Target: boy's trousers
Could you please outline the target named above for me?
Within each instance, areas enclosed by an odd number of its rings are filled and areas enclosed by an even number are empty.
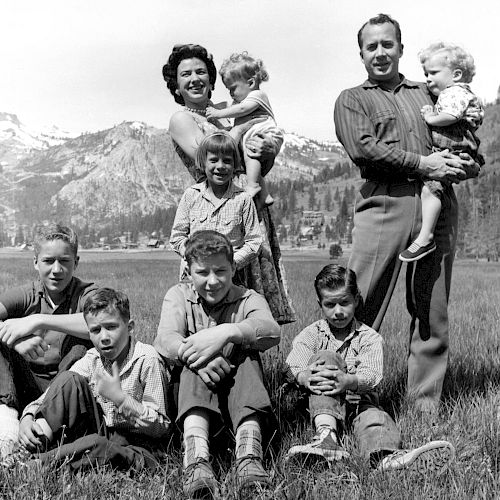
[[[37,399],[48,387],[51,381],[49,377],[40,376],[33,372],[30,367],[29,362],[25,359],[13,349],[8,347],[0,342],[0,403],[16,409],[21,412],[27,404]],[[81,340],[68,335],[63,343],[62,354],[63,358],[57,367],[58,373],[66,371],[79,359],[84,356],[87,351],[87,347],[77,341]]]
[[[378,407],[378,395],[374,392],[359,395],[359,401],[347,402],[345,393],[338,396],[326,396],[311,394],[309,398],[309,406],[311,419],[320,414],[327,414],[333,416],[342,424],[345,429],[350,429],[355,439],[361,455],[367,459],[380,453],[391,452],[399,449],[401,438],[400,432],[392,418],[384,411]],[[334,365],[346,373],[347,366],[343,357],[337,352],[323,350],[311,357],[309,364],[322,359],[326,365]]]
[[[101,408],[93,395],[86,379],[75,372],[67,371],[57,376],[52,383],[36,416],[45,418],[54,433],[53,449],[40,454],[41,462],[49,464],[66,461],[72,469],[107,464],[117,468],[139,470],[156,467],[159,463],[152,452],[152,440],[146,436],[112,428],[106,426]]]
[[[263,382],[262,368],[259,351],[244,351],[236,347],[229,360],[235,367],[217,386],[214,390],[209,389],[203,381],[197,374],[185,367],[181,371],[178,398],[178,411],[177,422],[181,423],[188,412],[195,408],[205,409],[217,417],[220,423],[230,423],[234,432],[245,418],[256,415],[265,419],[272,419],[271,401]]]

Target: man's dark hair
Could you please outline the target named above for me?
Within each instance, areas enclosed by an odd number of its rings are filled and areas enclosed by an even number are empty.
[[[362,32],[364,28],[368,25],[373,25],[389,23],[394,25],[395,29],[396,38],[399,45],[402,46],[401,39],[401,31],[399,23],[389,15],[381,13],[376,16],[371,18],[366,22],[363,25],[358,32],[357,36],[358,40],[358,44],[360,49],[362,48]]]

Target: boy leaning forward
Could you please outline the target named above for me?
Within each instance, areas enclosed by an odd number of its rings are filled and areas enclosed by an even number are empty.
[[[177,284],[168,291],[164,299],[155,347],[170,364],[180,366],[177,423],[183,427],[184,463],[184,493],[189,496],[217,495],[219,484],[210,465],[209,440],[209,423],[216,429],[219,423],[228,423],[234,432],[236,443],[236,457],[235,476],[239,490],[267,487],[270,479],[261,462],[263,458],[261,424],[272,417],[270,398],[264,386],[260,352],[279,344],[280,328],[273,318],[266,300],[256,292],[235,285],[231,282],[235,271],[232,248],[226,237],[215,231],[198,231],[191,236],[186,246],[185,256],[192,281]]]

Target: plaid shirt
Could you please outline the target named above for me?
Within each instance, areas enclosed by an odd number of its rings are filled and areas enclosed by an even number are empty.
[[[433,104],[425,83],[410,81],[402,77],[401,83],[392,91],[383,89],[375,82],[366,80],[362,85],[342,91],[336,102],[334,114],[336,134],[351,159],[360,169],[362,178],[378,181],[405,181],[415,170],[419,164],[421,156],[430,155],[432,148],[431,133],[420,112],[423,106]]]
[[[245,267],[258,253],[263,240],[256,209],[251,197],[241,188],[231,182],[219,205],[214,204],[207,192],[208,186],[205,181],[192,186],[185,191],[178,206],[170,238],[170,243],[172,247],[179,255],[184,256],[186,242],[190,234],[200,230],[215,230],[227,236],[235,250],[234,260],[238,269]]]
[[[331,330],[328,323],[324,318],[310,325],[300,332],[293,340],[292,349],[286,360],[288,375],[296,379],[299,373],[307,369],[310,363],[310,358],[319,351],[324,350],[334,351],[342,355],[347,365],[347,373],[356,374],[358,380],[357,394],[373,390],[382,380],[383,372],[383,341],[381,335],[366,325],[354,320],[351,332],[344,341],[337,340]]]
[[[127,357],[121,365],[119,374],[122,389],[126,395],[124,402],[118,407],[97,393],[96,386],[98,375],[104,371],[112,375],[112,362],[101,356],[95,348],[89,350],[84,357],[74,363],[70,371],[77,373],[87,380],[93,394],[103,411],[104,419],[107,426],[149,436],[154,438],[163,436],[169,431],[170,423],[166,410],[165,394],[167,378],[161,358],[152,346],[132,339]],[[45,397],[46,392],[25,408],[23,415],[30,414],[35,416]]]

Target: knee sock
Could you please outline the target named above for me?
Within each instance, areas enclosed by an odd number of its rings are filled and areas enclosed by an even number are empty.
[[[319,414],[314,417],[314,423],[317,434],[321,434],[326,428],[331,431],[334,438],[337,442],[337,421],[335,417],[331,415],[327,414]]]
[[[200,459],[209,460],[210,456],[209,451],[209,422],[205,415],[199,414],[193,414],[186,417],[184,423],[184,432],[183,439],[184,451],[183,464],[185,468],[194,463]]]
[[[18,411],[4,404],[0,404],[0,453],[2,457],[8,456],[12,451],[16,442],[18,441],[19,431]]]
[[[247,456],[254,456],[261,459],[263,458],[262,441],[262,435],[260,425],[258,421],[255,417],[251,417],[244,420],[239,426],[236,433],[236,459],[240,459]]]

